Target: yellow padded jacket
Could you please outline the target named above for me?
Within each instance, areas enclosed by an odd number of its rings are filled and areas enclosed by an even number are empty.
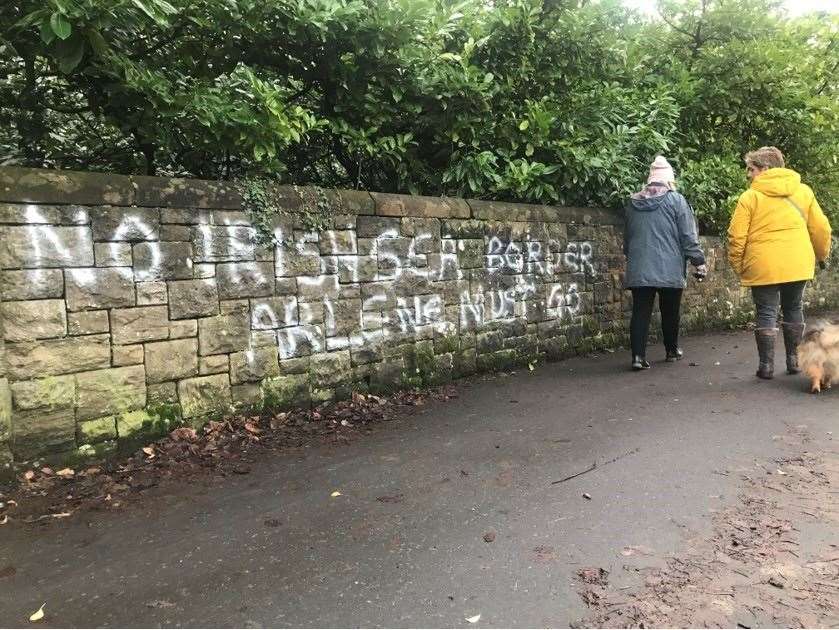
[[[801,182],[800,174],[785,168],[771,168],[755,177],[750,186],[739,198],[728,229],[728,256],[731,266],[740,277],[743,286],[759,286],[813,279],[816,261],[825,261],[829,255],[831,243],[831,227],[810,188]]]

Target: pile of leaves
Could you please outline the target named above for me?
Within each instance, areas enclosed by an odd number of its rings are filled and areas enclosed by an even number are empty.
[[[456,397],[452,385],[428,390],[403,391],[386,398],[355,393],[350,400],[331,403],[312,409],[303,409],[260,416],[236,416],[210,422],[201,429],[184,426],[175,429],[166,436],[139,449],[127,458],[117,459],[78,470],[67,468],[57,470],[47,467],[25,471],[14,486],[0,493],[0,526],[13,522],[42,523],[64,518],[84,509],[111,509],[123,507],[149,489],[164,486],[170,482],[221,476],[249,474],[260,454],[320,444],[336,443],[341,444],[372,431],[371,425],[403,417],[432,400],[447,400]]]

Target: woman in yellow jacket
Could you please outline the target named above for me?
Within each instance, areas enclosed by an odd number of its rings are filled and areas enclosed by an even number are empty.
[[[751,287],[756,310],[757,323],[755,334],[759,357],[758,378],[772,379],[774,371],[774,350],[777,327],[779,302],[783,315],[783,333],[786,353],[787,373],[798,374],[797,349],[804,330],[803,293],[807,281],[813,279],[817,260],[821,265],[829,256],[831,241],[831,227],[810,188],[802,183],[798,173],[784,167],[783,153],[775,147],[763,147],[746,154],[745,161],[751,185],[739,198],[728,231],[728,257],[743,286]]]

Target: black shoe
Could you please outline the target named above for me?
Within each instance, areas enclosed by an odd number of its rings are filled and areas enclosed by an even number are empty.
[[[635,371],[650,369],[650,365],[648,361],[644,357],[638,356],[633,356],[631,367]]]
[[[667,350],[666,357],[666,362],[675,362],[681,360],[683,357],[683,351],[678,347],[673,350]]]

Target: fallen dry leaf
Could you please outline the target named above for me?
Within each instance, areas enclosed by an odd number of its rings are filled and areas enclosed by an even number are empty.
[[[170,434],[171,438],[176,441],[193,441],[197,439],[197,433],[195,429],[190,427],[180,427],[173,430]]]
[[[56,474],[61,477],[66,478],[70,478],[74,476],[75,476],[75,471],[72,469],[68,468],[64,468],[64,469],[59,470]]]
[[[252,434],[256,435],[262,433],[262,431],[255,423],[251,422],[246,422],[244,426],[246,431]]]
[[[32,622],[36,622],[44,618],[44,608],[46,604],[45,602],[40,608],[31,615],[30,614],[29,621]]]
[[[42,469],[41,467],[41,472],[45,475],[52,475],[55,473],[54,472],[51,468],[47,467],[43,467]]]
[[[155,453],[154,448],[155,447],[149,446],[142,448],[143,453],[145,453],[148,457],[150,459],[155,457]]]
[[[466,621],[473,624],[478,622],[481,618],[481,614],[477,614],[477,615],[470,617],[466,617]]]
[[[496,536],[495,532],[486,532],[483,536],[483,540],[488,543],[493,543],[496,537]]]
[[[333,491],[330,496],[334,498],[335,497],[342,496],[341,492],[337,491]]]
[[[31,470],[29,470],[25,472],[23,476],[25,480],[29,481],[33,480],[35,476],[35,472]]]

